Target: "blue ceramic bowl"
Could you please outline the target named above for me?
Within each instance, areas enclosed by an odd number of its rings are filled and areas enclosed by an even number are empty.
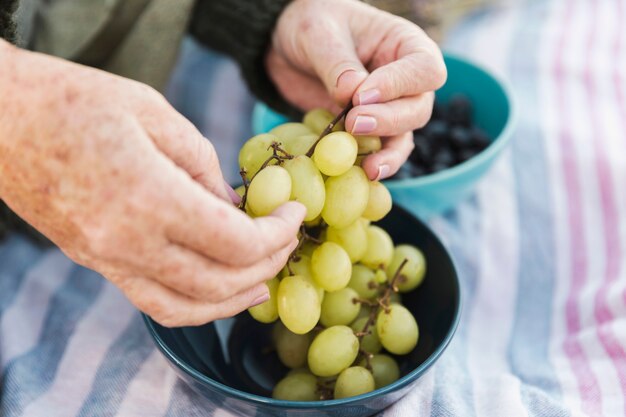
[[[410,243],[422,249],[428,262],[427,272],[423,284],[414,291],[403,295],[403,302],[414,315],[419,325],[420,335],[416,348],[407,355],[396,357],[400,366],[402,377],[394,383],[375,391],[351,398],[313,402],[297,402],[271,399],[271,389],[287,371],[274,352],[269,351],[271,325],[258,324],[245,312],[234,318],[197,327],[169,328],[162,327],[148,317],[144,316],[147,327],[158,347],[180,377],[200,395],[197,401],[209,401],[242,416],[331,416],[336,417],[369,416],[387,407],[412,390],[419,389],[420,379],[444,352],[456,329],[460,312],[460,292],[457,274],[452,261],[445,248],[429,228],[404,209],[395,205],[390,214],[379,223],[392,237],[396,243]]]
[[[486,149],[472,158],[458,165],[436,173],[410,179],[384,181],[391,193],[394,201],[400,204],[422,218],[428,218],[453,207],[472,192],[477,182],[489,169],[510,140],[515,120],[514,104],[510,90],[505,83],[486,70],[464,59],[445,54],[445,60],[448,71],[448,81],[436,94],[439,102],[446,103],[451,96],[459,93],[468,97],[473,104],[475,123],[489,134],[493,141]],[[276,113],[260,102],[253,111],[253,127],[255,134],[269,131],[277,125],[288,121],[285,116]]]

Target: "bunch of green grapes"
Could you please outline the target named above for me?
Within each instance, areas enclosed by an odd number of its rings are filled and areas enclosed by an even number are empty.
[[[276,322],[273,329],[274,347],[282,363],[292,370],[274,387],[273,395],[276,399],[307,401],[355,396],[384,386],[400,378],[399,366],[392,355],[405,355],[412,351],[418,342],[418,326],[414,317],[401,303],[400,293],[413,290],[422,282],[426,269],[425,258],[420,250],[410,245],[395,245],[388,233],[372,223],[382,219],[392,208],[391,196],[383,183],[369,181],[360,164],[362,157],[381,148],[380,138],[371,136],[354,136],[344,131],[341,123],[327,110],[315,109],[306,114],[302,123],[286,123],[247,141],[240,151],[239,159],[244,185],[237,190],[242,197],[240,208],[252,216],[264,216],[289,200],[299,201],[307,208],[307,214],[299,235],[300,243],[279,275],[268,281],[270,300],[249,309],[251,316],[263,323]]]

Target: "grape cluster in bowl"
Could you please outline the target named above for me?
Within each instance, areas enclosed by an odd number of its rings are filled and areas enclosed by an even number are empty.
[[[400,370],[393,355],[406,355],[416,347],[420,334],[413,314],[402,305],[400,293],[414,290],[422,283],[426,270],[426,261],[420,249],[410,245],[395,245],[386,231],[372,223],[382,219],[392,208],[391,195],[382,183],[369,181],[359,162],[362,157],[381,148],[380,138],[371,136],[355,137],[344,131],[341,121],[347,110],[336,117],[326,110],[316,109],[306,114],[302,123],[286,123],[248,140],[240,150],[239,163],[244,184],[236,190],[242,198],[240,208],[252,216],[264,216],[289,200],[299,201],[306,207],[307,213],[299,234],[299,243],[281,273],[267,282],[271,299],[248,310],[259,323],[275,323],[272,334],[274,348],[282,363],[291,369],[274,388],[272,397],[283,400],[308,401],[344,398],[362,394],[387,385],[399,378]]]

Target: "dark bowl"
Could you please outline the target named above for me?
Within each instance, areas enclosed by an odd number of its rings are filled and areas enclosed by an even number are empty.
[[[271,399],[271,388],[287,371],[269,347],[271,325],[258,324],[245,312],[233,318],[196,327],[166,328],[156,323],[149,316],[144,316],[147,327],[158,347],[180,377],[204,398],[239,415],[248,416],[369,416],[391,405],[420,384],[420,379],[440,357],[452,338],[458,323],[460,311],[460,289],[456,270],[448,253],[440,241],[426,225],[401,207],[395,205],[390,214],[378,224],[391,234],[395,244],[408,243],[419,247],[424,253],[428,263],[426,276],[422,285],[412,292],[403,295],[403,302],[417,319],[420,336],[416,348],[407,355],[397,357],[403,377],[386,387],[355,397],[314,402],[297,402]]]

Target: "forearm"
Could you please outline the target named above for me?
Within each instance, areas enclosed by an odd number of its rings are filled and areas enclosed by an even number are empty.
[[[16,0],[0,0],[0,38],[6,39],[10,41],[14,41],[15,37],[15,26],[13,20],[13,15],[17,7],[18,1]]]

